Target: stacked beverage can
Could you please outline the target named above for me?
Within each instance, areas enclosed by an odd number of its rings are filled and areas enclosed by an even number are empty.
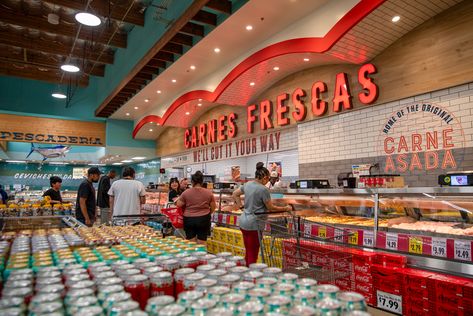
[[[162,295],[160,296],[152,297],[148,300],[146,308],[146,312],[151,316],[155,316],[165,307],[169,305],[174,304],[175,300],[173,296],[166,295]]]

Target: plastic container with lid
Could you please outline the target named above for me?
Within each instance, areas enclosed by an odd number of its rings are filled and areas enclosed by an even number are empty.
[[[147,305],[145,311],[150,315],[157,315],[160,310],[169,305],[174,304],[175,300],[173,296],[167,295],[162,295],[160,296],[152,297],[148,300]]]
[[[125,279],[124,286],[125,291],[131,294],[132,299],[138,302],[142,310],[144,310],[146,306],[147,301],[150,295],[150,284],[147,276],[140,274],[132,275]]]
[[[150,284],[151,291],[150,289],[151,296],[166,295],[174,296],[174,281],[171,272],[166,271],[162,271],[154,274],[151,277],[151,286]]]

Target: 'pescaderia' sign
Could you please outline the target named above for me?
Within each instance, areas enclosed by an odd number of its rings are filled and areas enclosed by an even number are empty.
[[[72,120],[38,117],[8,114],[0,114],[0,141],[26,142],[50,144],[93,146],[104,146],[106,133],[105,128],[105,123],[101,122],[95,122]]]

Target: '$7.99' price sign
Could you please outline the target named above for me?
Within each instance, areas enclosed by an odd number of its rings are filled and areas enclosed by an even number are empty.
[[[394,313],[397,314],[402,314],[402,297],[400,296],[385,292],[377,290],[377,307]]]

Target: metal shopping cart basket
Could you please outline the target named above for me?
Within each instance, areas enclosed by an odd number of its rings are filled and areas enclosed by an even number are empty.
[[[84,225],[78,221],[72,216],[34,216],[26,217],[23,216],[19,217],[1,217],[0,220],[1,233],[25,230],[43,229],[64,228],[68,227],[73,228],[83,227]]]
[[[258,231],[261,242],[260,252],[262,262],[266,263],[269,267],[279,267],[285,272],[295,273],[302,277],[309,277],[315,279],[321,283],[325,283],[336,284],[336,280],[348,279],[353,274],[352,267],[352,254],[347,252],[345,247],[340,246],[337,242],[339,238],[345,238],[344,234],[348,235],[352,234],[346,231],[337,232],[336,237],[314,237],[304,231],[304,219],[294,213],[282,212],[262,213],[258,215]]]

